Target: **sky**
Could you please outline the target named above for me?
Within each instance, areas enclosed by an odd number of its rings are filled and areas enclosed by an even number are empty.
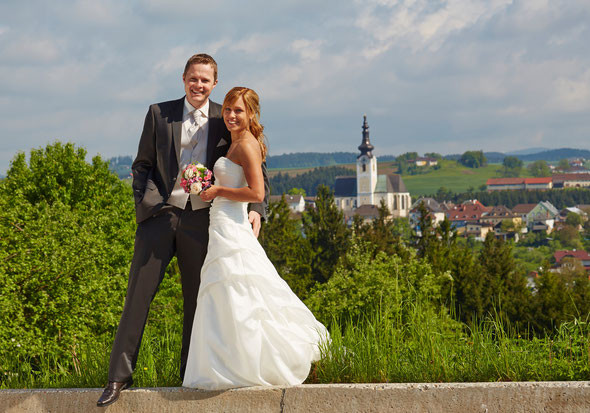
[[[246,86],[258,91],[270,155],[298,152],[356,152],[361,140],[362,115],[366,114],[375,155],[397,155],[411,151],[447,154],[475,150],[507,152],[533,147],[590,149],[590,35],[590,2],[586,0],[399,0],[198,1],[194,0],[1,0],[0,11],[0,174],[4,174],[16,152],[39,148],[58,140],[83,146],[91,156],[135,155],[144,119],[149,104],[183,97],[182,72],[186,61],[193,53],[210,53],[219,64],[219,81],[210,98],[219,103],[232,86]]]

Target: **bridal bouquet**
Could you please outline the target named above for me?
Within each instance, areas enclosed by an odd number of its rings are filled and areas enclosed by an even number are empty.
[[[198,195],[204,190],[211,186],[212,172],[203,165],[199,163],[195,164],[191,163],[183,170],[180,183],[185,192]]]

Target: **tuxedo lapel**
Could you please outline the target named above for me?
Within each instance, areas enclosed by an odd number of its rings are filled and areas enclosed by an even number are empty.
[[[181,142],[182,134],[182,118],[184,106],[184,98],[178,101],[179,102],[172,115],[172,138],[175,150],[176,155],[177,165],[180,161]]]
[[[210,101],[209,108],[209,117],[208,124],[209,128],[208,132],[207,151],[207,159],[206,161],[208,169],[212,170],[214,164],[216,160],[216,153],[217,147],[224,134],[224,130],[225,126],[221,117],[221,107],[220,105]]]

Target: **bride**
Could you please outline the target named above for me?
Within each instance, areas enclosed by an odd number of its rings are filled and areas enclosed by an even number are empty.
[[[324,327],[290,289],[286,282],[280,277],[257,240],[247,219],[247,202],[261,202],[264,196],[264,186],[261,166],[266,154],[262,126],[259,122],[260,112],[258,95],[252,89],[235,86],[225,97],[222,109],[224,122],[231,134],[232,142],[226,157],[221,157],[214,165],[215,184],[200,194],[204,201],[214,200],[210,212],[209,241],[207,255],[202,268],[200,286],[183,386],[211,390],[260,385],[300,385],[308,375],[312,361],[320,358],[319,344],[329,337]]]

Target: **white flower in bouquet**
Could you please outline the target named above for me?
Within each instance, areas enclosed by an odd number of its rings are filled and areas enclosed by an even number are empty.
[[[191,193],[194,194],[200,194],[200,193],[202,190],[202,186],[201,182],[196,182],[191,185]]]

